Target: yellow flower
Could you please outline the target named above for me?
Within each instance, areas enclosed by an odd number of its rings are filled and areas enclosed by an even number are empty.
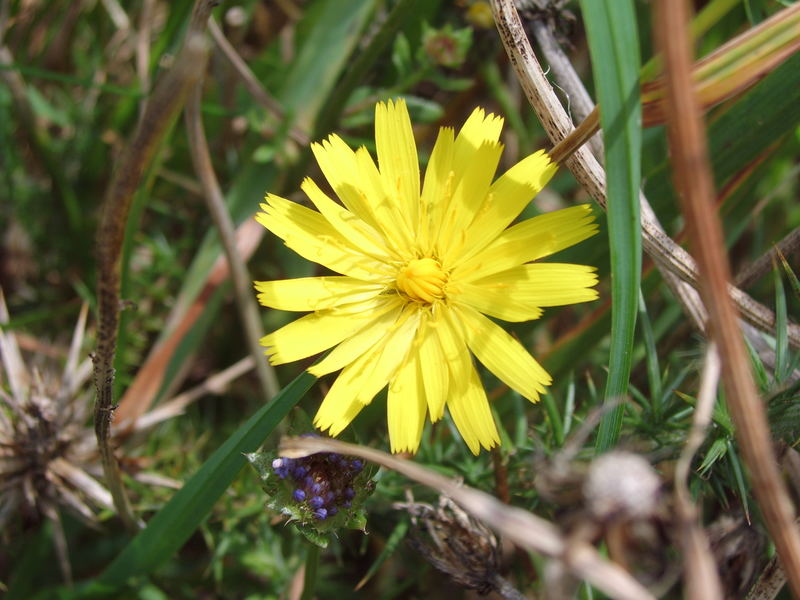
[[[595,269],[582,265],[532,262],[583,240],[597,232],[588,204],[555,211],[509,226],[556,171],[547,154],[541,151],[525,158],[492,183],[501,153],[501,118],[476,108],[457,135],[448,127],[440,129],[422,185],[415,143],[406,104],[401,100],[376,105],[375,128],[378,166],[364,147],[353,152],[337,134],[311,148],[326,179],[342,204],[335,202],[308,177],[301,185],[317,211],[269,193],[256,219],[300,255],[341,275],[261,282],[255,283],[262,305],[283,310],[312,312],[261,339],[272,364],[284,364],[336,347],[308,371],[317,377],[342,369],[319,409],[313,423],[337,436],[388,383],[388,428],[392,452],[417,451],[427,413],[432,423],[443,417],[445,406],[472,453],[500,443],[489,404],[469,351],[503,382],[534,403],[552,379],[512,335],[485,316],[516,322],[539,318],[542,308],[597,299]]]

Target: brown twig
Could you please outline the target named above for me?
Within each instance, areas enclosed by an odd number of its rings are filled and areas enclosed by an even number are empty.
[[[664,56],[669,139],[675,184],[702,275],[699,288],[709,311],[709,326],[711,337],[718,345],[722,363],[722,372],[727,402],[736,427],[736,433],[750,476],[753,490],[788,577],[792,592],[800,598],[800,534],[794,522],[793,508],[778,469],[764,407],[758,395],[734,307],[727,292],[730,275],[721,226],[715,210],[714,189],[701,110],[691,79],[692,56],[688,33],[690,11],[687,0],[660,0],[655,3],[654,18],[655,36]]]
[[[130,144],[116,165],[107,190],[97,234],[97,286],[98,320],[97,348],[93,358],[96,398],[94,414],[95,431],[107,483],[120,518],[130,530],[139,528],[126,494],[110,438],[112,415],[114,407],[113,395],[114,363],[119,322],[121,253],[125,229],[133,197],[140,183],[143,174],[170,125],[182,107],[187,93],[203,73],[207,51],[207,46],[202,32],[214,2],[209,0],[197,0],[186,39],[173,67],[160,78]]]
[[[773,246],[769,251],[765,253],[738,273],[735,279],[736,285],[742,288],[746,288],[752,285],[764,275],[772,270],[774,262],[778,257],[780,253],[787,255],[794,253],[800,249],[800,227],[793,230]]]
[[[203,188],[203,194],[213,221],[217,230],[229,265],[234,294],[250,352],[255,362],[256,372],[260,381],[265,400],[270,400],[278,391],[278,382],[273,370],[264,357],[264,353],[259,341],[264,334],[246,265],[236,248],[235,227],[225,205],[224,199],[214,171],[201,117],[202,80],[199,80],[190,94],[185,111],[185,118],[189,142],[189,147],[194,167]]]
[[[522,548],[563,561],[576,576],[586,580],[611,597],[622,599],[641,600],[653,598],[652,594],[623,569],[604,558],[589,543],[567,541],[555,525],[525,510],[507,505],[485,492],[464,485],[410,461],[404,460],[374,449],[330,439],[310,437],[282,438],[279,450],[282,456],[301,457],[320,452],[333,452],[359,457],[391,469],[449,497],[467,512]]]
[[[190,404],[203,397],[212,394],[221,395],[231,382],[254,368],[255,362],[252,356],[248,355],[222,371],[211,375],[200,384],[188,390],[183,392],[171,399],[163,402],[137,419],[133,428],[137,433],[148,429],[168,419],[181,415]]]
[[[492,0],[492,6],[497,27],[511,63],[515,69],[522,88],[551,140],[556,143],[564,139],[574,130],[574,126],[546,78],[526,36],[512,0]],[[662,271],[667,270],[693,287],[698,286],[698,273],[694,259],[667,235],[648,206],[643,205],[641,209],[643,248],[653,259]],[[605,209],[606,205],[605,180],[604,170],[588,148],[583,146],[564,162],[584,189]],[[729,285],[728,291],[745,320],[762,330],[774,333],[775,317],[773,312],[739,289]],[[800,326],[791,323],[788,327],[788,339],[793,346],[800,347]],[[698,314],[693,317],[699,320],[705,318],[705,314]],[[689,306],[689,311],[698,311],[697,306]]]
[[[285,111],[278,101],[267,92],[247,65],[228,41],[215,21],[212,18],[209,22],[209,30],[215,42],[225,57],[229,62],[247,90],[255,100],[265,108],[275,119],[285,119]],[[291,126],[288,133],[290,138],[302,146],[308,146],[310,142],[309,135],[296,126]]]
[[[574,135],[576,139],[584,139],[586,135],[577,132],[588,127],[599,126],[597,108],[569,59],[564,53],[549,26],[536,19],[531,25],[534,35],[548,62],[551,70],[569,99],[570,104],[577,118],[583,121],[575,131],[552,149],[554,155],[559,146],[574,152],[577,148],[573,142],[566,142]],[[649,254],[664,278],[666,283],[691,319],[696,329],[703,332],[705,328],[706,316],[705,309],[695,288],[689,283],[682,280],[670,270],[668,263],[658,253]],[[656,215],[644,194],[640,191],[640,213],[644,229],[651,228],[666,235]],[[604,145],[601,135],[593,135],[588,142],[589,148],[597,161],[603,161]]]

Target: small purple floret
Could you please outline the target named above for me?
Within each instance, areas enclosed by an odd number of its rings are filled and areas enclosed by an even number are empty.
[[[343,494],[346,499],[351,500],[355,497],[355,492],[352,487],[348,487],[344,490]]]
[[[293,496],[296,501],[301,502],[306,499],[306,492],[301,489],[297,489],[293,491]]]
[[[309,504],[312,508],[316,509],[321,508],[324,504],[324,500],[322,497],[318,496],[314,496],[309,500]]]
[[[322,520],[323,520],[328,516],[329,512],[324,508],[320,508],[314,511],[314,515],[317,519]]]

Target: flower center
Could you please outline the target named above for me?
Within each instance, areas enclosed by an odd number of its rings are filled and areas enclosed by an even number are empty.
[[[444,288],[447,282],[447,275],[438,261],[432,258],[422,258],[412,260],[399,270],[397,276],[397,289],[412,300],[429,304],[445,297]]]

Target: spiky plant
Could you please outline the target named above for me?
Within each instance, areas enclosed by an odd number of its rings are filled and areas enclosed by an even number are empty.
[[[94,434],[90,425],[91,391],[86,385],[91,372],[91,359],[80,359],[87,314],[87,305],[81,310],[63,368],[49,353],[34,351],[24,358],[17,335],[2,327],[9,323],[9,314],[0,288],[0,353],[3,367],[0,378],[0,530],[11,536],[7,524],[16,523],[20,525],[48,520],[52,522],[54,542],[62,574],[67,581],[72,580],[66,540],[61,523],[60,508],[64,507],[89,524],[96,524],[98,508],[113,508],[111,495],[96,478],[101,475]]]

